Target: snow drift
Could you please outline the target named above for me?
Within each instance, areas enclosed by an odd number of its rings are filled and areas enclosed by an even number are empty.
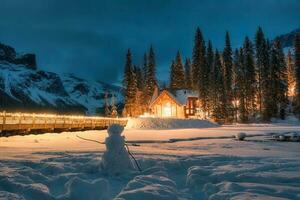
[[[127,124],[126,129],[174,129],[195,128],[203,128],[218,127],[219,125],[215,123],[211,122],[207,120],[191,119],[185,119],[165,118],[130,118]]]

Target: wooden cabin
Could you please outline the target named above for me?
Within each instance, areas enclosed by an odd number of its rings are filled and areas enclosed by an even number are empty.
[[[163,90],[159,92],[155,92],[150,104],[150,112],[152,116],[159,117],[182,118],[201,117],[201,111],[199,107],[199,102],[198,93],[195,92],[190,90],[185,89],[181,89],[179,90]]]

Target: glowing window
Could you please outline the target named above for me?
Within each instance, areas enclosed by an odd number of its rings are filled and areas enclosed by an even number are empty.
[[[170,103],[168,101],[163,107],[163,117],[171,117],[172,115],[172,108]]]

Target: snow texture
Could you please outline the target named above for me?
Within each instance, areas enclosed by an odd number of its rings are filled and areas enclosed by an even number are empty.
[[[34,200],[38,199],[53,200],[90,199],[101,200],[120,199],[133,200],[139,199],[144,200],[177,199],[182,200],[211,199],[300,199],[300,154],[298,142],[280,142],[273,140],[268,140],[274,135],[299,135],[300,125],[253,125],[225,126],[201,129],[147,130],[125,130],[123,134],[132,140],[142,139],[146,140],[156,138],[158,142],[139,146],[130,146],[131,152],[134,154],[142,169],[142,173],[135,170],[123,173],[118,176],[108,176],[99,166],[101,162],[101,157],[106,150],[104,145],[83,141],[76,137],[77,134],[103,142],[105,137],[120,136],[121,128],[110,128],[110,135],[105,131],[90,131],[84,132],[19,136],[0,138],[0,199]],[[206,137],[210,135],[216,137],[235,135],[241,132],[247,133],[248,138],[243,142],[233,139],[188,140],[175,143],[158,143],[162,140],[174,138],[180,139],[196,137]]]
[[[158,129],[156,130],[163,129],[175,129],[194,128],[203,128],[218,127],[218,124],[206,120],[192,119],[188,119],[168,118],[130,118],[126,126],[126,129]]]

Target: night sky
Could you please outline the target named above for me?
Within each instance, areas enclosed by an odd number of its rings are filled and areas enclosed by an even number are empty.
[[[160,80],[168,78],[169,66],[178,49],[184,57],[191,56],[195,29],[198,25],[203,32],[205,39],[211,39],[215,48],[223,48],[224,38],[226,29],[230,32],[233,47],[238,47],[246,35],[253,37],[258,25],[262,26],[267,36],[272,38],[279,34],[286,33],[300,27],[300,0],[189,0],[174,1],[168,0],[93,0],[0,0],[0,42],[13,46],[20,52],[32,52],[37,54],[38,68],[59,73],[73,73],[84,78],[92,78],[111,83],[117,83],[121,80],[126,52],[128,48],[132,49],[135,64],[142,65],[143,55],[152,43],[155,50],[159,75]]]

